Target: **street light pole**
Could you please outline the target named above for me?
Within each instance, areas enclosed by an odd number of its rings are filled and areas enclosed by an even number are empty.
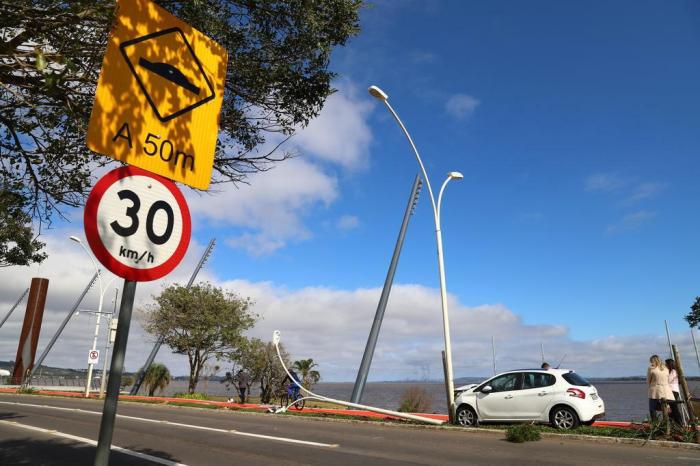
[[[98,278],[98,284],[100,289],[95,330],[93,339],[93,343],[91,351],[95,351],[97,346],[103,302],[104,294],[106,290],[102,281],[102,275],[94,259],[80,238],[74,236],[70,236],[71,240],[78,243],[83,249],[90,259],[96,271]],[[89,398],[90,387],[94,365],[93,363],[88,363],[88,371],[85,392],[84,396]]]
[[[454,388],[450,332],[443,250],[440,220],[440,206],[444,189],[451,179],[462,179],[463,175],[458,172],[450,172],[441,187],[436,204],[428,176],[418,151],[409,133],[401,120],[388,101],[388,95],[377,86],[372,86],[367,90],[372,96],[383,102],[399,125],[406,137],[415,155],[421,169],[428,191],[433,211],[435,227],[438,261],[444,339],[445,343],[445,361],[448,411],[450,422],[454,422]]]
[[[110,345],[112,343],[111,339],[112,331],[112,327],[111,323],[115,316],[119,290],[118,288],[115,288],[114,308],[112,314],[107,314],[109,317],[110,324],[108,327],[107,336],[105,346],[105,352],[103,360],[103,366],[101,379],[100,383],[100,387],[99,398],[103,398],[105,390],[107,375],[107,367]]]

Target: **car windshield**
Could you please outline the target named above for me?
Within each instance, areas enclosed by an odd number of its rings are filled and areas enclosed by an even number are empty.
[[[574,372],[568,372],[570,373],[563,374],[563,378],[571,385],[578,386],[591,386],[590,382],[588,382],[585,378]]]

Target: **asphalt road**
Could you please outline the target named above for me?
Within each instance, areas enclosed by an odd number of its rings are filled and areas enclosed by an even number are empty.
[[[588,465],[594,464],[639,466],[646,465],[700,466],[700,453],[696,450],[659,448],[650,446],[612,445],[576,440],[544,440],[522,444],[513,444],[505,441],[502,433],[478,433],[455,430],[428,429],[405,426],[384,426],[368,423],[331,421],[265,414],[160,406],[120,401],[113,445],[126,450],[112,452],[110,465],[216,465],[235,464],[258,465],[400,465],[419,464],[442,465]],[[87,400],[0,394],[0,465],[93,465],[102,404],[95,400]]]

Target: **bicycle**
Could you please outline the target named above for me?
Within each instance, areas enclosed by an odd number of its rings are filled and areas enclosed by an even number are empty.
[[[305,405],[305,401],[302,396],[298,388],[294,384],[289,384],[286,389],[286,392],[282,395],[281,400],[282,406],[287,407],[291,405],[297,410],[302,411]]]

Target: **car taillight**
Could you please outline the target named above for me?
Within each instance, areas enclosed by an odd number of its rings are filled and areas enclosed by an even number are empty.
[[[566,392],[570,395],[568,396],[576,397],[581,399],[585,399],[586,395],[582,390],[574,388],[570,388],[566,390],[568,391]]]

